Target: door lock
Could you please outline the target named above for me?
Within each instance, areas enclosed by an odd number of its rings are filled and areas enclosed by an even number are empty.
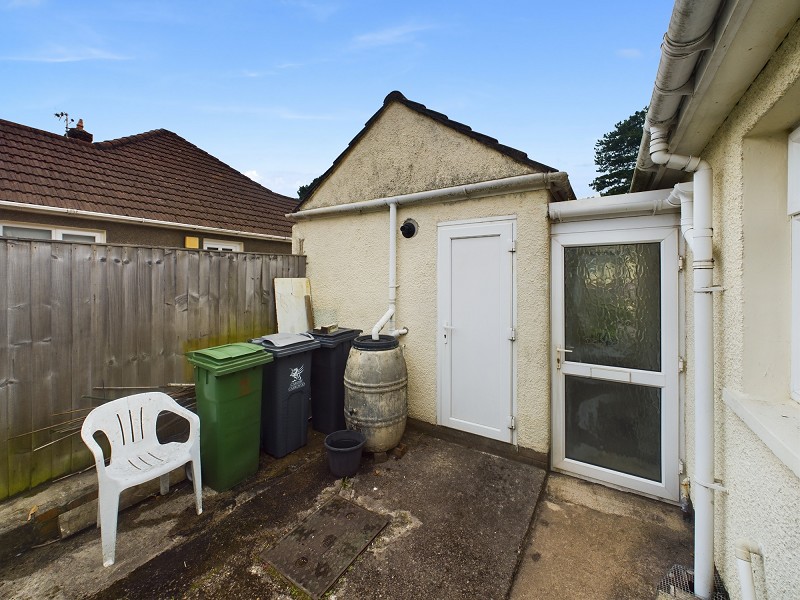
[[[558,347],[556,349],[556,366],[558,370],[560,370],[563,362],[566,358],[564,354],[573,352],[574,350]]]

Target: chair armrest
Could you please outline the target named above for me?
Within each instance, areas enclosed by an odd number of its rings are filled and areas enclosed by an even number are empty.
[[[173,400],[173,401],[166,409],[166,410],[186,419],[190,425],[190,437],[199,434],[200,420],[197,414],[182,406]]]
[[[102,449],[93,436],[96,431],[91,425],[87,425],[85,420],[81,430],[81,436],[84,442],[94,457],[97,471],[100,472],[105,470],[105,458]]]

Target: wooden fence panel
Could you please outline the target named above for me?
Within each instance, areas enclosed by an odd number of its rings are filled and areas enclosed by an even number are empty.
[[[51,414],[54,403],[52,384],[53,372],[57,365],[52,354],[51,291],[52,275],[51,243],[47,242],[32,242],[31,247],[31,372],[31,422],[33,434],[31,436],[31,486],[35,486],[48,480],[52,473],[52,448],[49,428],[52,422]]]
[[[72,412],[72,333],[69,319],[63,317],[72,313],[72,293],[70,277],[70,266],[72,259],[72,246],[67,244],[56,244],[49,247],[51,258],[51,301],[50,330],[52,347],[50,371],[53,391],[48,425],[52,426],[49,439],[45,439],[43,443],[51,445],[51,477],[55,477],[71,472],[72,433],[77,425],[74,421],[77,417]]]
[[[0,500],[91,464],[91,457],[79,436],[80,423],[89,410],[103,401],[148,389],[164,389],[171,383],[191,382],[191,369],[185,358],[185,351],[237,341],[276,331],[273,280],[275,276],[304,276],[305,257],[260,255],[142,247],[74,244],[64,242],[0,240],[0,279],[8,284],[0,292]]]
[[[151,363],[150,372],[152,381],[169,382],[173,381],[166,362],[166,347],[168,338],[165,329],[165,320],[168,303],[165,291],[167,286],[166,279],[165,253],[164,249],[154,248],[151,255],[149,276],[150,280],[150,289],[152,297],[152,311],[150,325],[151,355]]]
[[[8,413],[9,495],[31,488],[31,435],[21,435],[32,430],[32,409],[33,399],[31,387],[31,307],[30,303],[31,253],[31,243],[21,242],[10,242],[8,246],[8,268],[9,272],[8,285],[8,337],[10,376],[8,390]]]

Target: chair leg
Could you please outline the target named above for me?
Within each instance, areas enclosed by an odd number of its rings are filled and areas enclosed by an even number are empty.
[[[195,443],[193,447],[190,450],[192,474],[196,503],[196,511],[198,515],[202,514],[202,485],[201,468],[200,447],[200,443]]]
[[[201,470],[200,459],[191,461],[192,475],[192,479],[194,488],[196,504],[196,511],[198,515],[202,514],[202,491]]]
[[[170,478],[170,472],[160,476],[160,491],[161,495],[165,495],[169,492]]]
[[[103,563],[104,568],[115,563],[115,549],[119,499],[119,490],[115,489],[105,491],[101,488],[98,495]]]

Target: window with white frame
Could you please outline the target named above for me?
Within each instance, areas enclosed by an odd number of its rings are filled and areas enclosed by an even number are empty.
[[[800,127],[789,134],[788,149],[788,172],[787,200],[788,214],[791,220],[791,355],[790,392],[792,397],[800,403]]]
[[[105,232],[100,230],[87,230],[72,228],[57,228],[25,223],[9,222],[0,222],[0,236],[25,239],[48,240],[56,240],[81,243],[105,243]]]
[[[203,249],[216,251],[229,252],[243,252],[243,242],[226,241],[207,239],[203,239]]]

